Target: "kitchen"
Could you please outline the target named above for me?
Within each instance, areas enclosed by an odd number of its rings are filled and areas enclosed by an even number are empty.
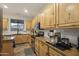
[[[0,50],[0,55],[3,56],[79,56],[79,15],[78,17],[79,13],[79,4],[77,3],[36,3],[32,4],[34,3],[28,3],[30,4],[26,3],[22,4],[23,3],[16,4],[18,3],[11,4],[13,3],[6,3],[4,4],[0,4],[0,7],[3,8],[3,15],[2,22],[3,26],[2,37],[2,43],[0,45],[3,47]]]

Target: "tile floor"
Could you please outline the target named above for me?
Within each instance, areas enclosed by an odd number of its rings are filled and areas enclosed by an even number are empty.
[[[16,48],[14,48],[14,56],[35,56],[35,54],[31,48],[31,46],[27,43],[25,44],[16,45]],[[29,55],[27,53],[29,53],[32,52],[32,54],[31,55]],[[30,49],[30,50],[27,49]],[[31,50],[31,51],[30,51]]]

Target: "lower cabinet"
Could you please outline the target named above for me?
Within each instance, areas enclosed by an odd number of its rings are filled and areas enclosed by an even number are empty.
[[[59,49],[55,50],[54,47],[53,48],[49,46],[51,45],[49,45],[44,42],[37,39],[36,41],[35,39],[35,51],[37,56],[65,56],[65,54],[64,53],[60,51],[61,52],[56,51]]]
[[[30,43],[31,45],[31,36],[29,35],[16,35],[15,38],[15,42],[16,44],[25,43]]]
[[[3,40],[2,48],[1,55],[4,56],[13,56],[14,54],[13,41],[11,40]]]
[[[27,42],[31,45],[32,38],[31,35],[27,35]]]
[[[41,42],[40,43],[40,47],[39,54],[40,56],[44,56],[48,55],[48,47],[45,43]]]
[[[39,45],[40,45],[38,40],[36,38],[35,43],[35,49],[36,55],[39,55]]]
[[[48,46],[44,44],[45,43],[38,41],[40,40],[35,40],[35,51],[37,56],[46,56],[48,52]]]
[[[49,56],[62,56],[62,55],[51,48],[49,48]]]

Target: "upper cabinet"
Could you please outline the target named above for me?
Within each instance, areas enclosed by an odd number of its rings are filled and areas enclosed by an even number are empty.
[[[32,27],[33,29],[38,21],[38,17],[36,16],[32,21]]]
[[[45,26],[45,16],[44,15],[46,14],[42,13],[39,15],[39,16],[40,28],[43,28],[44,30]]]
[[[33,22],[32,26],[34,26],[35,23],[39,21],[40,22],[40,26],[42,26],[39,28],[45,29],[58,28],[79,28],[79,4],[77,3],[51,3],[53,4],[48,4],[38,16],[38,17],[33,20]],[[36,21],[36,19],[37,19],[37,20]]]
[[[58,20],[58,27],[68,27],[66,28],[71,27],[77,27],[75,26],[79,25],[79,4],[75,3],[77,4],[70,3],[72,4],[66,4],[62,3],[64,4],[59,4],[58,13],[59,17]]]
[[[3,30],[8,30],[9,25],[8,27],[9,24],[9,22],[8,18],[4,17],[3,18]]]
[[[47,29],[52,28],[56,27],[55,26],[55,4],[51,4],[47,6],[46,7],[40,15],[40,21],[41,19],[40,24],[41,28]]]
[[[51,9],[48,10],[47,19],[48,21],[49,19],[49,28],[55,28],[55,22],[56,18],[55,20],[56,11],[55,13],[56,9],[55,10],[56,6],[55,4],[52,4],[48,7]]]
[[[26,29],[27,29],[31,30],[32,28],[31,29],[32,25],[32,20],[26,20]]]

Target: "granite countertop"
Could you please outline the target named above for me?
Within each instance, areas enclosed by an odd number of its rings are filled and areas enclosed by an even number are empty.
[[[6,36],[3,36],[3,40],[14,40],[15,38],[15,36],[8,35],[4,35]]]

